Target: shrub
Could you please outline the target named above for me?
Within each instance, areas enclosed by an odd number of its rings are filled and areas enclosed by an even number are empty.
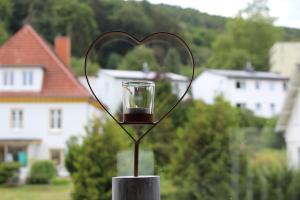
[[[64,185],[69,185],[71,181],[69,178],[63,177],[56,177],[52,179],[51,182],[52,185],[57,185],[55,186]]]
[[[83,141],[81,153],[79,154],[77,159],[71,159],[75,162],[73,166],[77,166],[71,177],[74,185],[72,199],[77,200],[87,199],[92,200],[111,200],[111,177],[117,175],[117,153],[124,148],[125,134],[122,134],[121,130],[111,121],[107,121],[103,126],[99,120],[95,119],[91,123],[87,128],[87,133]],[[75,150],[73,149],[69,149],[69,153]]]
[[[78,159],[82,152],[82,148],[80,144],[79,143],[79,138],[78,138],[74,136],[67,141],[67,145],[68,151],[65,157],[65,165],[68,171],[71,175],[71,176],[76,172],[78,171]]]
[[[37,161],[31,166],[29,178],[29,183],[34,184],[46,184],[50,183],[51,179],[55,177],[57,173],[54,163],[50,161],[44,160],[46,161]]]
[[[20,164],[16,162],[9,162],[5,163],[1,163],[0,166],[0,184],[5,184],[11,181],[11,179],[13,179],[15,180],[17,176],[18,178],[18,172],[20,168]]]

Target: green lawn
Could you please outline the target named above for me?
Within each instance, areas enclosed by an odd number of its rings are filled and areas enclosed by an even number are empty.
[[[70,200],[71,185],[62,186],[44,185],[24,185],[26,186],[15,187],[17,188],[12,188],[0,187],[0,199],[3,200]]]

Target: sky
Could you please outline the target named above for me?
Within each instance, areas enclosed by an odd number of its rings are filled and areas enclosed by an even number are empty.
[[[251,0],[147,0],[153,4],[162,3],[172,5],[176,5],[185,8],[193,8],[205,13],[219,15],[228,17],[232,17],[236,15],[238,11],[246,7]],[[300,28],[300,0],[269,0],[268,5],[270,9],[270,15],[276,18],[275,25],[282,26]]]

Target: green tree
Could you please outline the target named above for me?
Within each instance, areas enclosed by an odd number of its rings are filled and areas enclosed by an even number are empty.
[[[107,121],[103,126],[98,119],[95,119],[86,130],[87,136],[83,140],[82,149],[74,148],[81,153],[77,154],[77,158],[73,157],[74,164],[70,165],[75,166],[75,170],[73,172],[72,177],[74,185],[73,196],[75,200],[89,199],[90,200],[111,200],[111,178],[117,175],[117,153],[123,148],[127,147],[127,141],[129,141],[119,127],[117,127],[113,121]],[[67,157],[72,155],[72,148],[69,149]]]
[[[4,25],[4,23],[1,23],[1,20],[0,23],[0,46],[8,39],[9,35]]]
[[[60,35],[67,35],[71,37],[72,43],[72,53],[76,56],[82,56],[90,42],[94,39],[97,28],[95,20],[94,12],[87,3],[77,0],[47,0],[43,1],[33,0],[12,0],[12,16],[9,22],[9,26],[12,32],[19,30],[24,23],[28,23],[34,26],[37,30],[47,41],[52,42],[55,36]]]
[[[150,70],[154,70],[158,68],[158,66],[153,50],[145,46],[137,46],[137,47],[127,53],[120,64],[119,69],[136,70],[142,70],[144,63],[147,63],[149,67]]]
[[[115,69],[118,68],[118,67],[121,62],[123,58],[120,54],[114,53],[113,53],[109,55],[106,67],[111,69]]]
[[[208,64],[210,67],[223,68],[228,68],[243,69],[247,61],[251,62],[257,70],[268,70],[268,64],[269,50],[273,43],[280,38],[280,29],[273,26],[273,20],[267,14],[267,8],[263,0],[259,0],[250,5],[232,20],[228,20],[225,34],[218,37],[213,45],[213,56],[208,60]]]
[[[143,14],[144,12],[146,16],[151,19],[152,23],[152,32],[163,31],[171,32],[179,34],[182,32],[182,27],[180,27],[180,26],[177,19],[169,16],[166,12],[158,7],[149,3],[148,1],[144,0],[141,2],[141,6],[143,9]]]
[[[253,127],[259,129],[260,129],[267,125],[268,119],[266,118],[256,116],[253,112],[253,111],[247,109],[243,109],[237,108],[237,111],[239,119],[239,127],[244,128],[249,127]],[[274,126],[270,126],[273,128],[274,128]],[[273,120],[271,121],[275,121],[277,120]]]
[[[232,150],[237,153],[238,144],[236,139],[232,136],[235,129],[238,125],[238,119],[234,109],[230,105],[219,98],[214,105],[207,105],[201,102],[195,102],[193,106],[188,111],[188,121],[183,127],[178,130],[178,138],[176,141],[176,151],[173,156],[173,161],[171,167],[171,176],[175,184],[179,188],[176,194],[178,199],[220,200],[229,197],[231,193],[230,187],[232,179],[232,171],[234,163],[232,163]],[[244,155],[237,155],[235,158],[242,170],[246,165],[246,161]]]
[[[7,0],[0,0],[0,21],[2,21],[6,23],[8,23],[12,15],[12,5],[11,1]]]
[[[40,34],[48,41],[52,42],[54,38],[56,35],[54,27],[53,14],[53,8],[52,10],[53,4],[53,0],[48,0],[42,1],[34,0],[32,1],[31,1],[28,9],[28,13],[25,19],[25,22],[31,24],[38,32]]]
[[[13,7],[12,2],[8,0],[0,0],[0,47],[9,37],[9,32],[10,32],[8,28],[9,28],[9,23],[12,17]]]
[[[65,165],[68,171],[72,176],[74,174],[79,171],[78,170],[79,166],[80,166],[78,162],[79,159],[78,158],[82,153],[82,147],[80,144],[79,137],[73,136],[66,142],[68,152],[67,153],[65,159]]]
[[[166,71],[169,71],[177,73],[179,72],[179,66],[180,68],[182,64],[181,61],[179,53],[175,50],[177,49],[172,48],[170,49],[169,49],[167,53],[165,58],[164,63],[168,70]]]
[[[11,0],[11,17],[7,17],[8,21],[8,26],[13,33],[18,30],[25,24],[31,24],[47,41],[52,42],[55,35],[55,31],[53,25],[53,14],[52,10],[53,0],[37,1],[39,0]]]
[[[174,152],[174,140],[176,136],[175,134],[177,126],[177,124],[174,124],[174,121],[172,117],[176,112],[176,109],[167,117],[156,127],[151,132],[146,138],[146,142],[153,151],[154,153],[156,165],[156,169],[160,171],[166,168],[170,162],[171,157],[170,152]],[[170,109],[172,105],[176,103],[178,99],[176,95],[172,93],[172,87],[169,81],[161,80],[156,83],[155,109],[154,113],[157,120]],[[184,115],[184,113],[181,114]]]
[[[83,58],[72,57],[71,61],[71,65],[74,73],[78,76],[83,76],[84,74],[84,63],[85,59]],[[96,75],[100,67],[97,63],[89,61],[87,65],[87,74],[90,75]]]
[[[300,198],[300,189],[299,191],[300,185],[300,172],[298,169],[297,171],[293,171],[292,176],[292,181],[289,179],[281,183],[284,186],[288,186],[287,193],[287,199],[290,200],[296,200]]]
[[[264,165],[252,167],[249,176],[248,184],[249,186],[248,190],[252,191],[251,192],[248,199],[257,199],[278,200],[296,200],[299,193],[299,183],[293,182],[299,179],[298,173],[292,170],[285,166],[281,166],[275,165],[271,162],[266,161],[262,164]],[[279,165],[284,165],[282,161]],[[294,190],[296,186],[298,189]]]
[[[214,31],[210,29],[199,27],[192,27],[185,33],[186,35],[187,40],[191,42],[193,44],[200,47],[206,46],[204,47],[211,47],[217,35],[216,31]]]
[[[88,4],[75,0],[55,0],[52,7],[53,11],[53,21],[56,34],[67,35],[71,36],[72,44],[72,51],[74,56],[80,56],[84,55],[86,49],[91,41],[94,39],[96,30],[97,30],[97,25],[95,21],[94,11],[90,7]]]
[[[119,4],[119,9],[115,10],[115,12],[109,15],[109,19],[112,24],[111,25],[113,29],[115,29],[125,31],[141,39],[152,32],[150,31],[153,30],[153,22],[151,18],[149,17],[144,13],[140,3],[132,1],[130,1],[124,4]]]

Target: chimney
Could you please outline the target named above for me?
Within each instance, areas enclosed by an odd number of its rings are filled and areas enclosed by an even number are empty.
[[[71,45],[70,38],[68,37],[63,36],[59,36],[55,38],[55,51],[57,55],[60,59],[66,66],[70,66],[71,50]]]

